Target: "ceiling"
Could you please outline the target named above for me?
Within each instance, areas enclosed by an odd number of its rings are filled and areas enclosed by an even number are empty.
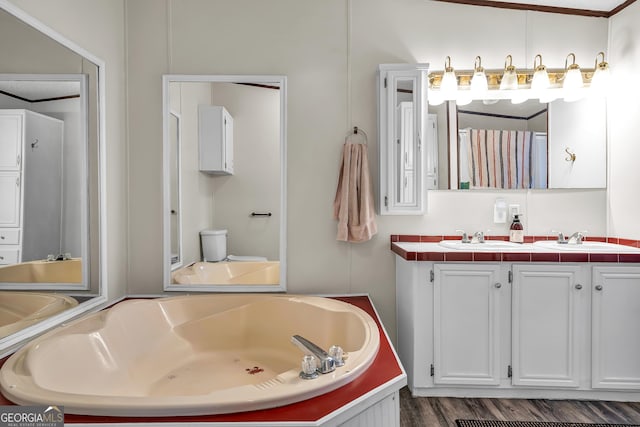
[[[41,81],[25,80],[21,81],[17,80],[0,81],[0,91],[8,95],[12,95],[20,98],[26,101],[32,102],[36,102],[48,99],[64,97],[75,97],[79,96],[80,88],[79,82],[75,81]]]

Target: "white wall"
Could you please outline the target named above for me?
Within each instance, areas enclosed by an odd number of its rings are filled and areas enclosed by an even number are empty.
[[[640,169],[637,164],[640,157],[640,145],[637,140],[640,129],[640,87],[637,83],[640,69],[640,29],[638,25],[640,18],[640,2],[635,2],[620,13],[611,18],[610,31],[610,54],[608,60],[612,66],[614,85],[608,105],[609,143],[609,231],[611,235],[633,239],[640,239],[640,224],[638,220],[640,208]]]
[[[130,235],[130,293],[156,293],[162,291],[162,168],[161,75],[167,73],[217,74],[283,74],[288,76],[288,291],[294,293],[330,293],[369,292],[391,334],[395,328],[395,288],[394,255],[388,250],[390,233],[453,234],[458,227],[471,231],[493,229],[493,233],[506,234],[508,226],[492,224],[493,203],[497,196],[522,205],[526,233],[547,234],[553,228],[570,232],[585,228],[595,235],[606,235],[606,191],[499,192],[469,192],[431,191],[428,214],[420,217],[378,217],[379,234],[369,243],[349,244],[335,241],[336,223],[331,216],[342,143],[354,124],[368,133],[372,179],[377,180],[376,66],[381,63],[408,63],[429,62],[441,69],[446,55],[452,56],[454,67],[471,68],[474,56],[481,54],[485,67],[502,67],[506,54],[512,54],[516,66],[530,66],[536,53],[541,53],[547,66],[563,66],[566,54],[573,51],[580,62],[589,65],[597,52],[607,47],[607,20],[412,0],[277,0],[266,2],[258,0],[174,0],[162,3],[155,0],[127,1],[128,60],[131,176]]]
[[[107,195],[106,211],[107,219],[107,249],[109,298],[116,298],[126,293],[127,267],[127,189],[128,165],[125,135],[125,79],[124,75],[125,33],[124,19],[125,11],[123,0],[97,0],[89,2],[82,0],[11,0],[12,3],[75,43],[105,61],[106,107],[106,131]]]

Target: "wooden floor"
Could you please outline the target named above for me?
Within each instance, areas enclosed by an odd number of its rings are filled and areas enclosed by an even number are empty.
[[[640,424],[640,402],[629,403],[596,401],[544,400],[466,398],[413,398],[406,387],[400,390],[400,424],[404,427],[424,426],[435,427],[450,427],[455,426],[455,419],[476,419],[522,421],[560,421],[567,422]]]

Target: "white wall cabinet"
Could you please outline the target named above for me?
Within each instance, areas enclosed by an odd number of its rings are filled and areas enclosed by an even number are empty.
[[[624,268],[608,267],[595,267],[593,272],[592,299],[592,388],[640,390],[640,267],[628,267]]]
[[[217,174],[230,175],[234,173],[233,141],[233,118],[223,106],[207,105],[198,105],[198,129],[199,151],[199,167],[200,171],[212,174]]]
[[[0,264],[11,264],[29,260],[44,259],[49,254],[59,254],[61,245],[62,191],[62,167],[63,159],[62,148],[64,125],[60,120],[26,110],[16,109],[0,110],[0,249],[2,253]]]
[[[502,285],[500,281],[500,267],[496,265],[484,265],[469,269],[465,264],[435,264],[434,269],[434,302],[433,306],[434,324],[434,384],[499,385],[500,379],[500,296]]]
[[[631,390],[640,390],[640,271],[639,265],[622,265],[510,263],[442,263],[407,261],[397,256],[396,269],[398,352],[407,372],[409,389],[417,396],[452,396],[637,400]]]
[[[378,70],[378,127],[380,168],[379,181],[378,210],[381,215],[423,215],[426,209],[426,202],[423,139],[425,135],[426,121],[424,117],[426,94],[426,75],[429,64],[380,64]]]

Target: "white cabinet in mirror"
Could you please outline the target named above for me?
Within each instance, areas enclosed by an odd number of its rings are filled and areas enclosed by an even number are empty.
[[[432,122],[428,132],[425,104],[426,98],[426,75],[429,64],[380,64],[378,68],[378,121],[380,176],[378,203],[378,210],[381,215],[422,215],[426,208],[425,190],[430,186],[437,185],[437,155],[428,136],[432,134],[436,123]]]
[[[105,207],[104,80],[104,62],[7,1],[0,0],[0,104],[0,356],[7,354],[29,339],[60,323],[103,305],[107,300],[107,290],[102,285],[106,270],[105,214],[101,209]]]
[[[286,103],[286,77],[262,75],[167,75],[163,77],[164,113],[164,289],[170,291],[276,292],[286,291],[285,245]]]

